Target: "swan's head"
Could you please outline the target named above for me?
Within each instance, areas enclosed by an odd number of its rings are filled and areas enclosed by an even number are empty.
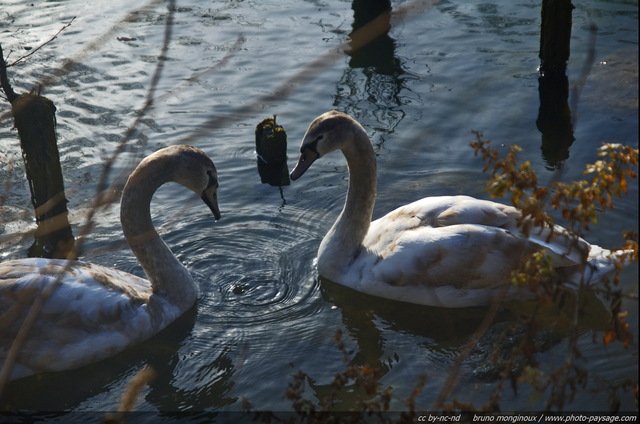
[[[211,162],[212,168],[207,170],[208,181],[207,185],[201,193],[201,198],[210,209],[213,214],[215,219],[218,220],[221,218],[221,214],[219,208],[217,200],[217,194],[218,182],[217,173],[214,165],[213,167],[213,162]]]
[[[201,150],[192,146],[181,145],[164,148],[153,155],[166,160],[161,164],[166,170],[172,174],[170,179],[184,186],[199,195],[212,212],[217,221],[221,216],[217,200],[218,177],[216,168],[212,160]]]
[[[329,111],[316,118],[309,126],[303,138],[300,148],[300,155],[299,160],[290,175],[291,180],[295,180],[302,176],[315,160],[334,150],[344,149],[349,146],[356,133],[366,133],[359,123],[348,115],[337,111]]]

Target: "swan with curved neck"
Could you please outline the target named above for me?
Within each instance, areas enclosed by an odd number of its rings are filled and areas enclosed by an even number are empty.
[[[38,258],[18,259],[0,263],[0,370],[4,367],[6,357],[31,305],[43,290],[52,285],[57,285],[45,301],[9,372],[9,380],[47,371],[59,371],[76,368],[111,356],[154,335],[189,309],[196,302],[197,288],[189,272],[173,254],[157,233],[151,221],[150,203],[154,193],[162,185],[170,181],[179,183],[199,195],[210,209],[216,219],[220,218],[217,197],[218,182],[216,169],[210,158],[202,151],[194,147],[181,145],[162,149],[145,158],[131,174],[124,188],[121,201],[121,222],[124,236],[147,276],[147,280],[122,271],[86,262]]]
[[[534,229],[527,235],[522,234],[516,222],[521,213],[512,207],[467,196],[444,196],[423,198],[396,209],[371,223],[376,193],[376,163],[374,150],[365,129],[347,114],[331,110],[316,118],[307,129],[301,144],[299,161],[290,176],[293,181],[299,179],[317,159],[335,150],[341,150],[348,162],[349,184],[344,207],[333,225],[323,239],[318,250],[317,267],[320,276],[358,291],[386,298],[431,306],[452,307],[480,306],[489,304],[494,297],[503,294],[512,273],[525,253],[543,248],[552,257],[554,265],[571,281],[595,281],[614,269],[614,257],[621,252],[611,252],[572,236],[558,225],[553,229],[554,237],[548,241],[551,229]],[[522,291],[506,288],[512,296],[523,295]]]

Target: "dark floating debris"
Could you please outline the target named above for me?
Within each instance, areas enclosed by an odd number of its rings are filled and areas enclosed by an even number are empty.
[[[238,285],[233,288],[232,292],[237,295],[241,295],[245,293],[247,289],[246,286],[242,285]]]

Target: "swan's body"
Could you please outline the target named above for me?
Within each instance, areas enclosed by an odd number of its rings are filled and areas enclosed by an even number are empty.
[[[497,294],[507,291],[516,296],[515,289],[507,286],[511,272],[518,264],[523,254],[543,247],[552,256],[555,266],[563,269],[563,275],[573,282],[595,280],[614,268],[610,252],[571,236],[560,227],[555,227],[552,241],[547,241],[550,229],[533,229],[526,237],[515,224],[521,213],[513,207],[465,196],[428,197],[403,206],[372,222],[371,218],[376,194],[376,167],[375,156],[370,140],[361,125],[348,115],[331,110],[311,122],[302,142],[300,159],[291,174],[292,181],[298,179],[316,159],[334,150],[341,150],[347,160],[350,178],[346,202],[341,213],[322,241],[318,251],[317,266],[320,276],[362,292],[386,298],[433,306],[458,307],[488,305]]]
[[[8,374],[10,380],[42,372],[73,369],[113,355],[154,335],[185,312],[194,304],[197,294],[196,286],[189,272],[175,257],[154,229],[150,214],[150,201],[157,188],[168,181],[175,181],[197,193],[210,208],[217,220],[220,216],[217,201],[217,173],[213,163],[201,150],[188,146],[173,146],[158,151],[143,160],[131,174],[123,191],[121,205],[121,221],[125,237],[148,277],[148,281],[125,272],[86,262],[37,258],[21,259],[0,263],[0,370],[4,365],[8,352],[31,306],[44,290],[53,289],[45,301]]]

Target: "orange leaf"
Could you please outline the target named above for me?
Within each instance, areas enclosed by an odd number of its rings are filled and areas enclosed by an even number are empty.
[[[622,178],[620,180],[620,187],[623,192],[623,193],[627,193],[627,183],[626,179]]]
[[[606,345],[610,344],[612,342],[616,339],[616,336],[614,332],[610,331],[606,333],[603,338],[603,343]]]

